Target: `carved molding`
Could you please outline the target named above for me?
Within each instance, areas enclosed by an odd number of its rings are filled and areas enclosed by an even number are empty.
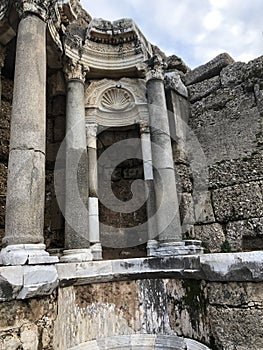
[[[142,121],[144,120],[140,121],[139,125],[140,127],[140,132],[141,134],[146,133],[150,133],[150,129],[149,124],[147,121]]]
[[[83,64],[76,60],[69,59],[64,65],[64,68],[65,76],[68,81],[71,80],[81,80],[84,84],[85,82],[86,75],[89,70],[88,68],[83,66]]]
[[[101,103],[104,93],[109,90],[116,88],[124,91],[130,95],[131,102],[135,104],[147,104],[146,94],[146,90],[145,81],[141,79],[122,78],[118,81],[109,79],[104,79],[97,81],[92,81],[87,87],[85,91],[85,104],[86,108],[99,108],[105,110]],[[132,106],[127,106],[127,108]]]
[[[19,15],[22,17],[27,13],[33,13],[38,16],[42,18],[45,21],[52,17],[54,11],[57,3],[57,0],[15,0],[14,2],[17,9]]]
[[[133,103],[132,105],[133,99],[130,93],[126,90],[120,87],[113,87],[105,91],[101,98],[101,106],[110,111],[118,111],[130,109],[133,105]]]

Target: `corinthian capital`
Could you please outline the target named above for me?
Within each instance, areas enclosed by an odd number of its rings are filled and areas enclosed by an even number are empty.
[[[150,60],[145,61],[146,73],[146,81],[153,79],[157,79],[164,80],[164,71],[167,65],[167,64],[156,55],[155,55],[149,59]]]
[[[67,80],[71,80],[76,79],[81,80],[84,84],[86,75],[89,70],[88,68],[83,66],[79,61],[70,59],[64,65],[64,69],[65,75]]]
[[[21,17],[23,16],[27,13],[33,13],[38,16],[42,18],[45,22],[50,17],[52,10],[52,8],[55,8],[57,0],[15,0],[15,4],[18,12]]]

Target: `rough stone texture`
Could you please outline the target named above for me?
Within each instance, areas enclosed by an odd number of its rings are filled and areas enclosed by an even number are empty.
[[[3,350],[20,349],[37,350],[39,349],[52,350],[54,321],[56,317],[57,308],[56,293],[53,294],[53,295],[39,299],[31,299],[28,301],[21,301],[0,303],[0,348]]]
[[[209,95],[219,89],[221,85],[220,77],[219,76],[215,76],[214,78],[208,79],[196,84],[188,86],[189,98],[190,102],[193,103]]]
[[[250,218],[252,219],[230,222],[226,227],[226,240],[230,243],[231,251],[252,250],[261,250],[263,243],[263,218]]]
[[[199,226],[195,225],[194,230],[194,236],[193,238],[201,240],[206,250],[206,252],[208,252],[212,253],[220,251],[222,245],[225,240],[225,236],[221,225],[216,223],[214,224],[203,225]]]
[[[255,217],[259,217],[263,216],[263,201],[262,186],[262,182],[253,182],[244,184],[232,186],[217,190],[214,190],[212,194],[215,216],[217,221],[222,222],[226,222],[247,219]]]
[[[217,70],[214,76],[204,78],[204,71],[209,72],[211,62],[187,74],[194,80],[189,83],[190,105],[191,114],[189,121],[190,128],[194,131],[204,152],[207,161],[209,197],[212,201],[206,201],[204,211],[208,211],[208,216],[204,212],[196,221],[203,227],[208,223],[223,223],[225,232],[227,248],[236,251],[262,249],[262,240],[258,223],[263,214],[262,209],[263,205],[262,198],[262,118],[263,114],[262,103],[262,76],[263,58],[262,56],[248,63],[233,62]],[[194,174],[194,179],[198,179],[203,174]],[[196,227],[199,236],[201,229]],[[218,241],[218,249],[222,240]]]
[[[222,53],[207,63],[196,68],[185,75],[185,81],[186,85],[188,85],[202,81],[213,77],[219,74],[222,69],[228,65],[234,62],[234,60],[226,53]]]

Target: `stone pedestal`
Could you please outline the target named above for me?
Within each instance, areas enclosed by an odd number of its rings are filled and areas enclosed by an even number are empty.
[[[85,125],[84,87],[85,75],[84,67],[78,62],[69,61],[65,66],[65,71],[67,79],[66,135],[66,192],[65,215],[66,224],[65,227],[65,245],[66,249],[60,261],[84,261],[93,260],[91,255],[88,228],[88,164]]]
[[[50,256],[45,251],[43,240],[44,207],[45,185],[45,156],[46,102],[46,22],[40,18],[38,13],[34,14],[30,12],[25,12],[20,22],[18,29],[14,87],[10,142],[9,167],[7,190],[5,236],[2,243],[6,246],[1,253],[1,259],[3,264],[11,265],[33,263],[52,263],[58,259]]]

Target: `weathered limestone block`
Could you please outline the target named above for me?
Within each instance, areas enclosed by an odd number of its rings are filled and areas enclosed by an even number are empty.
[[[246,307],[238,308],[232,307],[228,307],[212,306],[208,307],[208,313],[211,318],[211,331],[215,339],[215,342],[226,349],[247,350],[249,345],[249,350],[258,350],[262,348],[262,337],[263,317],[262,304],[260,309],[256,307],[252,308]]]
[[[225,237],[223,229],[221,225],[216,223],[214,224],[205,225],[199,226],[195,225],[194,230],[195,235],[195,239],[200,239],[207,250],[207,251],[212,253],[221,251],[221,246],[225,240]]]
[[[181,223],[186,224],[194,224],[195,222],[194,205],[192,195],[189,193],[181,193],[179,197],[179,203],[180,215]]]
[[[0,301],[7,301],[11,300],[16,299],[23,285],[23,268],[20,266],[12,266],[8,267],[1,267],[0,270]]]
[[[215,222],[215,218],[212,206],[211,199],[211,195],[209,191],[204,191],[206,192],[199,192],[195,195],[194,199],[195,205],[195,214],[196,222],[205,224],[207,223],[211,223]]]
[[[207,63],[196,68],[185,75],[185,81],[186,85],[188,85],[196,83],[213,77],[219,74],[222,69],[228,65],[234,63],[234,60],[226,53],[222,53]]]
[[[220,82],[220,78],[217,76],[214,77],[195,84],[191,85],[188,86],[188,90],[189,94],[190,102],[193,103],[209,95],[219,89],[221,85]]]
[[[262,165],[263,161],[263,156],[259,153],[255,153],[257,154],[247,156],[243,158],[225,160],[214,164],[209,167],[209,187],[214,188],[218,188],[235,185],[236,184],[246,183],[259,180],[263,180],[263,169]]]
[[[255,242],[254,249],[261,249],[263,246],[258,244],[258,240],[262,240],[263,236],[263,218],[252,218],[252,219],[237,221],[228,223],[226,227],[226,240],[230,243],[231,251],[240,251],[244,248],[243,238],[251,238],[251,245],[252,243],[253,238]],[[254,238],[258,238],[257,240]]]
[[[245,184],[237,185],[213,191],[212,194],[213,205],[216,218],[219,222],[225,222],[246,219],[263,216],[263,207],[262,182],[252,182]]]
[[[236,62],[222,69],[220,73],[220,78],[222,87],[229,86],[233,86],[241,84],[244,80],[245,76],[245,72],[247,68],[247,67],[246,63],[240,62]]]
[[[175,169],[175,174],[178,191],[179,192],[191,192],[193,188],[192,180],[192,176],[191,169],[190,167],[184,164],[176,164],[174,165]]]

